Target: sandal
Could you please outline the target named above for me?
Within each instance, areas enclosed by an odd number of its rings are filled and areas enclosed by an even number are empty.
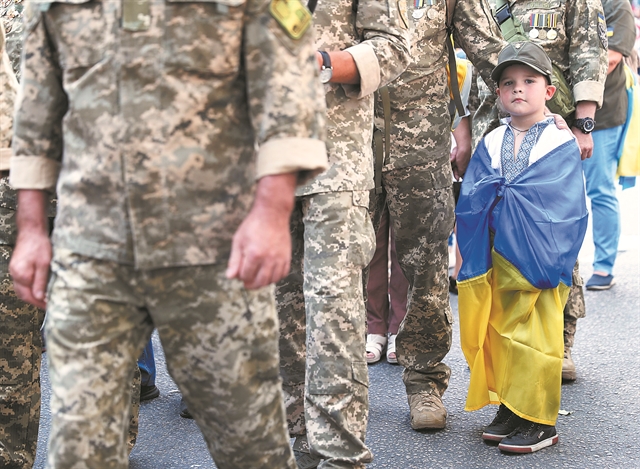
[[[396,347],[395,343],[397,334],[389,334],[386,354],[387,362],[391,364],[397,364],[398,362],[396,351]]]
[[[377,363],[381,358],[382,352],[387,342],[387,339],[386,335],[371,334],[367,334],[366,345],[366,360],[368,364]]]

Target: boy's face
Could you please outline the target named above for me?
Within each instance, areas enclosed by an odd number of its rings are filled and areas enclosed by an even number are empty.
[[[555,91],[555,87],[548,84],[545,76],[526,65],[522,64],[515,64],[508,67],[503,71],[498,86],[497,93],[505,111],[513,116],[522,117],[532,116],[536,114],[543,113],[547,100],[551,99]]]

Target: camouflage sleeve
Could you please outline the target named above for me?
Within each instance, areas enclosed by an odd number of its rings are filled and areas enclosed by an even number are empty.
[[[626,0],[602,0],[603,7],[607,25],[608,44],[608,48],[618,52],[627,57],[631,56],[635,42],[636,30],[633,14],[630,3]]]
[[[9,169],[9,164],[11,153],[11,143],[13,123],[14,100],[17,92],[18,83],[12,68],[10,62],[5,46],[6,45],[4,25],[0,20],[0,171],[5,171]]]
[[[248,19],[245,25],[245,63],[247,74],[248,101],[253,125],[259,147],[257,159],[257,178],[272,174],[300,172],[300,182],[327,169],[327,153],[324,138],[325,117],[326,107],[323,88],[318,76],[315,53],[313,28],[309,27],[299,39],[293,39],[271,15],[268,0],[250,0],[248,6]],[[291,1],[287,3],[295,8],[303,8],[299,2]]]
[[[457,0],[453,18],[454,44],[464,50],[470,60],[492,92],[495,92],[495,85],[490,77],[492,70],[496,66],[499,53],[507,43],[502,39],[502,35],[492,15],[491,10],[486,0]]]
[[[357,66],[361,82],[357,85],[343,85],[346,94],[351,98],[359,99],[372,93],[396,79],[407,67],[411,61],[409,24],[407,20],[406,2],[403,0],[395,2],[390,0],[359,0],[357,4],[356,27],[359,35],[364,41],[345,50],[351,54]]]
[[[575,101],[595,101],[600,108],[602,103],[608,63],[606,40],[606,27],[603,10],[600,0],[567,0],[566,27],[569,44],[569,54],[570,62],[568,75],[572,78],[573,92]]]
[[[62,153],[62,120],[68,106],[67,97],[62,87],[61,71],[55,60],[52,46],[49,39],[41,12],[31,3],[24,16],[26,28],[23,47],[22,80],[19,88],[14,125],[13,148],[10,179],[11,185],[17,189],[42,189],[53,190],[57,181]]]

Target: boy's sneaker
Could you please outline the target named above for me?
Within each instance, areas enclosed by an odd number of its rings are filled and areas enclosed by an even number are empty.
[[[501,441],[498,447],[501,451],[516,453],[531,453],[555,444],[559,441],[555,426],[544,425],[528,421],[523,421],[522,425],[517,429]]]
[[[500,442],[521,425],[525,421],[514,413],[503,404],[500,404],[500,406],[495,417],[489,426],[486,427],[482,435],[482,439],[486,441],[493,441]]]
[[[614,276],[610,274],[606,276],[599,275],[593,274],[585,286],[587,290],[595,291],[602,290],[607,290],[611,288],[615,283]]]

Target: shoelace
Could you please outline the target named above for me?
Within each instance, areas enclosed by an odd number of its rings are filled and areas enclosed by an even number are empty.
[[[521,434],[525,437],[531,436],[537,426],[538,425],[534,422],[530,422],[526,427],[521,427],[515,432]]]

